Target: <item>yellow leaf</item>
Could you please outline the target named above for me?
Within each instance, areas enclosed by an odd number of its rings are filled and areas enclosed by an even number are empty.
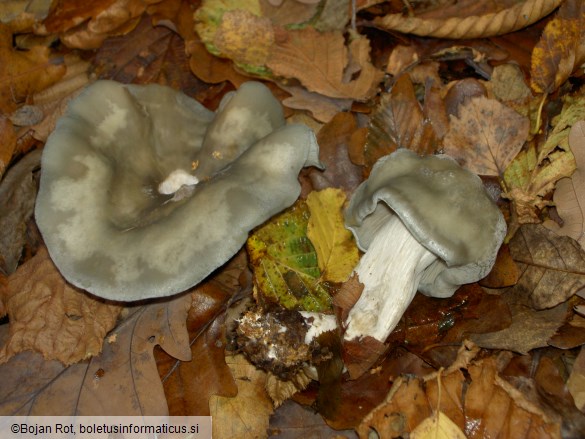
[[[447,416],[443,413],[439,411],[439,412],[427,418],[423,421],[411,432],[410,437],[412,439],[465,439],[466,437],[459,427]]]
[[[307,204],[311,214],[308,225],[307,235],[313,244],[317,253],[319,267],[323,274],[324,279],[333,282],[345,282],[353,270],[359,259],[358,250],[351,233],[345,228],[341,210],[346,198],[344,192],[339,189],[329,188],[322,191],[310,193],[307,199]]]

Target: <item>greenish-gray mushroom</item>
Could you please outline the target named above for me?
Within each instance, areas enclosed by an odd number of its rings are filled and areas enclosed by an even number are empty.
[[[502,214],[485,189],[479,177],[458,165],[456,161],[444,155],[420,157],[412,151],[401,149],[377,161],[369,178],[358,187],[352,197],[345,215],[346,227],[352,231],[359,246],[365,253],[355,270],[364,288],[359,299],[347,315],[344,339],[348,341],[370,336],[383,343],[394,328],[413,298],[417,290],[431,297],[450,297],[460,285],[475,282],[486,276],[492,268],[499,248],[506,234],[506,224]]]
[[[96,81],[72,102],[46,143],[42,157],[41,182],[35,210],[36,219],[53,261],[69,282],[100,297],[114,300],[129,301],[172,295],[194,286],[224,263],[243,246],[250,230],[293,203],[301,192],[297,174],[303,166],[319,166],[318,148],[313,131],[303,125],[285,125],[281,105],[264,85],[254,82],[246,83],[223,99],[216,114],[180,92],[160,85],[125,85],[110,81]]]

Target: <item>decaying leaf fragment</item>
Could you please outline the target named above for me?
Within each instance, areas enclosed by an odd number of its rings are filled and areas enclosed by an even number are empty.
[[[211,415],[214,419],[213,426],[213,437],[226,438],[230,437],[249,438],[264,437],[268,428],[269,416],[273,413],[274,409],[272,402],[265,388],[267,377],[267,373],[258,369],[247,360],[242,354],[226,357],[226,362],[230,368],[238,386],[238,395],[232,398],[216,396],[212,396],[209,403]],[[254,401],[253,405],[249,401]]]
[[[257,301],[261,304],[269,301],[278,303],[285,308],[320,312],[331,308],[331,298],[321,278],[321,272],[318,265],[317,254],[313,245],[307,236],[307,227],[310,214],[306,202],[300,201],[283,213],[275,217],[254,232],[249,238],[246,245],[255,277],[255,281],[257,289]]]
[[[503,34],[524,28],[549,14],[560,4],[562,0],[529,0],[515,4],[511,7],[495,12],[479,15],[448,17],[441,19],[434,18],[430,19],[415,17],[406,17],[401,14],[391,14],[374,20],[375,24],[385,29],[423,36],[430,36],[440,38],[462,39],[481,38]]]
[[[422,155],[436,152],[438,141],[432,122],[425,115],[416,97],[413,84],[408,74],[404,74],[399,77],[390,92],[383,94],[377,107],[373,112],[369,123],[364,151],[366,165],[371,168],[379,158],[392,152],[399,148],[407,148],[413,150]]]
[[[539,210],[552,203],[544,198],[552,191],[556,182],[562,178],[571,176],[576,167],[575,160],[569,146],[569,133],[572,126],[580,120],[585,119],[585,101],[582,90],[573,96],[567,96],[563,99],[564,103],[561,113],[552,122],[553,127],[543,145],[536,145],[532,142],[514,158],[504,173],[504,184],[505,190],[504,197],[512,199],[514,206],[517,224],[540,223]]]
[[[307,198],[307,205],[310,212],[310,216],[308,224],[307,235],[313,244],[317,253],[319,267],[324,280],[334,282],[345,282],[348,278],[359,259],[358,249],[350,231],[345,228],[342,213],[342,208],[346,199],[344,192],[339,189],[330,188],[317,192],[311,192]]]
[[[520,438],[537,437],[560,438],[560,420],[552,419],[500,376],[497,370],[496,358],[490,357],[477,361],[472,361],[479,350],[470,343],[461,347],[457,359],[448,369],[419,378],[400,377],[394,383],[385,401],[367,415],[357,430],[361,438],[367,438],[373,429],[379,437],[388,438],[403,437],[414,431],[418,425],[439,411],[469,438],[496,437],[509,437]]]
[[[521,272],[520,279],[514,288],[520,289],[529,296],[531,305],[538,309],[544,309],[553,307],[565,301],[585,286],[585,252],[576,241],[568,237],[560,236],[540,225],[524,225],[518,231],[510,243],[510,251]]]
[[[102,344],[104,337],[114,326],[121,309],[118,305],[107,304],[71,286],[65,281],[51,261],[45,248],[42,248],[35,257],[22,266],[9,279],[8,294],[4,299],[10,319],[10,336],[0,351],[0,363],[5,362],[20,351],[33,350],[42,353],[47,360],[56,359],[67,365],[98,355],[102,350]]]
[[[0,375],[6,379],[0,387],[0,413],[13,415],[66,416],[77,415],[114,416],[137,416],[164,415],[169,412],[153,355],[153,349],[157,345],[176,358],[186,362],[190,360],[189,340],[185,325],[186,314],[191,301],[189,295],[182,295],[172,300],[128,309],[129,313],[107,337],[100,355],[66,367],[58,361],[43,361],[39,354],[27,351],[14,356],[6,363],[0,365]]]
[[[521,149],[528,136],[529,128],[529,120],[515,111],[494,99],[479,96],[470,99],[459,108],[459,117],[452,116],[449,131],[444,139],[444,148],[446,153],[463,162],[463,166],[480,175],[497,176],[502,176],[504,171]]]
[[[350,98],[356,100],[366,100],[374,94],[383,76],[382,72],[372,65],[369,54],[370,50],[369,41],[364,37],[358,37],[349,43],[349,49],[345,45],[342,32],[325,32],[321,33],[310,27],[300,30],[296,30],[277,34],[267,64],[272,71],[274,75],[287,78],[296,78],[310,91],[334,98]],[[359,72],[359,76],[354,80],[346,77],[346,70],[351,64],[352,70],[350,74]]]
[[[556,16],[548,22],[539,41],[532,51],[531,68],[531,88],[538,93],[550,93],[554,91],[569,78],[573,71],[585,61],[585,49],[583,45],[585,14],[582,1],[578,0],[566,0],[560,7]]]
[[[585,121],[578,121],[571,129],[569,136],[569,143],[574,157],[576,161],[576,169],[570,178],[563,178],[558,181],[555,190],[553,198],[557,211],[563,221],[561,227],[553,221],[546,221],[545,225],[559,234],[571,237],[581,244],[581,248],[585,248],[585,132]]]
[[[37,189],[34,176],[34,172],[40,167],[41,150],[37,150],[30,153],[11,168],[4,179],[0,181],[0,274],[10,275],[15,271],[22,254],[23,247],[26,241],[27,221],[32,217]]]
[[[13,48],[12,39],[12,34],[7,26],[0,23],[0,57],[2,61],[0,65],[0,113],[10,114],[31,95],[42,90],[58,81],[66,73],[66,68],[59,58],[51,58],[49,48],[41,46],[35,46],[27,51],[21,51]]]

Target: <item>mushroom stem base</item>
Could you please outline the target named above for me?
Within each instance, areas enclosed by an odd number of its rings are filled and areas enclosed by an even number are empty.
[[[349,313],[346,321],[347,327],[344,337],[345,340],[359,339],[366,336],[370,336],[381,342],[385,341],[397,324],[416,293],[421,278],[424,271],[437,257],[420,244],[410,233],[398,217],[393,216],[379,231],[355,270],[364,286],[361,296]]]

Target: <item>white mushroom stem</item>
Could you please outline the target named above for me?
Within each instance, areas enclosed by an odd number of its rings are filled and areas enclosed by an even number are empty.
[[[173,194],[179,190],[183,186],[191,186],[195,185],[199,182],[198,178],[181,169],[178,169],[173,171],[168,175],[164,181],[160,183],[158,187],[158,191],[160,194],[167,195]]]
[[[346,341],[369,336],[383,343],[397,324],[416,293],[418,285],[425,270],[437,257],[420,244],[411,234],[397,216],[393,216],[378,232],[375,238],[355,269],[364,288],[359,299],[349,313],[346,321],[347,327],[344,337]]]
[[[298,311],[310,327],[309,328],[305,336],[305,343],[308,345],[322,333],[334,330],[337,328],[337,320],[335,315],[323,314],[314,312],[302,311]]]

